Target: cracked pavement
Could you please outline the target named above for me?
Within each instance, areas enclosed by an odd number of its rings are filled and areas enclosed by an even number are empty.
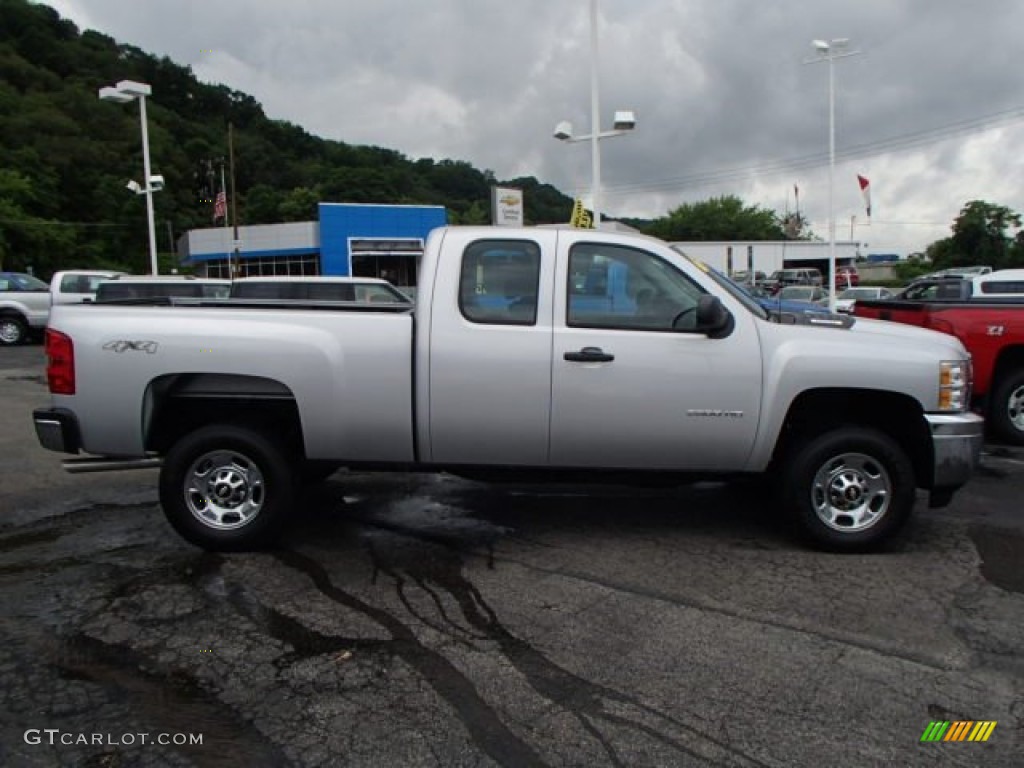
[[[181,542],[162,518],[153,470],[69,477],[33,437],[29,412],[47,401],[38,346],[0,350],[0,595],[0,764],[7,766],[872,766],[1020,765],[1024,727],[1024,449],[992,448],[974,482],[945,510],[928,510],[922,498],[911,530],[884,553],[867,556],[828,555],[802,549],[767,512],[753,489],[708,484],[677,490],[493,487],[444,476],[338,474],[303,498],[298,523],[276,552],[210,555]],[[202,745],[26,743],[28,729],[58,729],[63,734],[202,733]],[[987,743],[920,744],[930,720],[998,720]]]

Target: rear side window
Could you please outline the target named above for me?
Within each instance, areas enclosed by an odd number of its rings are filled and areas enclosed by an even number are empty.
[[[460,276],[459,295],[460,311],[467,320],[476,323],[507,325],[535,325],[537,316],[541,253],[538,245],[531,241],[503,240],[486,240],[473,242],[464,251]]]
[[[110,279],[108,275],[80,275],[71,273],[64,275],[61,280],[60,287],[60,292],[67,293],[95,294],[100,283]]]
[[[1024,294],[1024,281],[980,281],[980,292],[984,294],[991,294],[995,295],[1002,294]]]

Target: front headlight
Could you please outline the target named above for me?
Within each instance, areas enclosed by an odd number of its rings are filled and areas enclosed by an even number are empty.
[[[938,410],[959,412],[967,409],[969,405],[973,375],[971,360],[944,361],[940,362],[938,406]]]

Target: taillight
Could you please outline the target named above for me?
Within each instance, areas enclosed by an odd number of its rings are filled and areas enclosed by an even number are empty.
[[[76,390],[74,358],[74,346],[70,337],[58,331],[48,328],[45,332],[45,351],[48,359],[47,370],[47,378],[51,394],[74,395]]]

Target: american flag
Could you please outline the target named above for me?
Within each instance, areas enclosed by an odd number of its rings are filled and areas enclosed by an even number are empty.
[[[217,195],[214,206],[214,214],[213,219],[215,222],[219,219],[226,218],[227,212],[227,206],[226,195],[224,191],[220,191]]]

